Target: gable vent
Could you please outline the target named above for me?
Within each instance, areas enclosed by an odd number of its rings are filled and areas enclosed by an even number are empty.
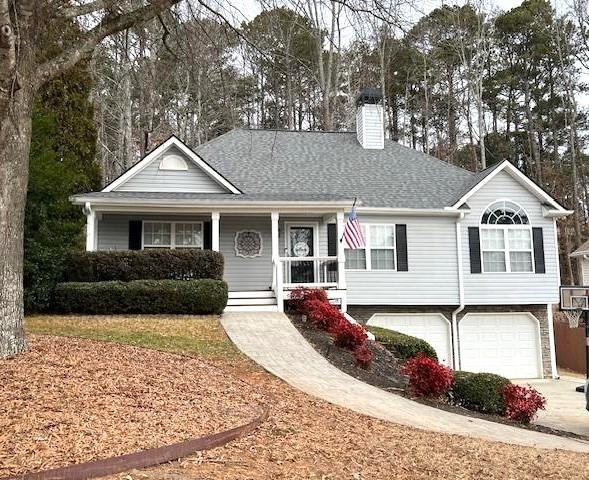
[[[364,149],[384,149],[384,122],[383,115],[382,94],[380,89],[370,88],[361,91],[356,99],[356,108],[357,106],[356,121],[357,139]]]
[[[179,155],[169,154],[164,156],[160,162],[159,166],[159,170],[165,170],[182,171],[189,170],[185,160]]]

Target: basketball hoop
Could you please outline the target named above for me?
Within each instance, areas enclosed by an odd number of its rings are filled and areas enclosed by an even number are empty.
[[[564,313],[568,321],[570,329],[571,328],[577,328],[579,325],[580,317],[582,316],[583,310],[581,309],[573,309],[569,310],[565,310]]]

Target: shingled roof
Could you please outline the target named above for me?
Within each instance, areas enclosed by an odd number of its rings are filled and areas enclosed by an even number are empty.
[[[269,195],[279,194],[285,198],[291,195],[310,194],[344,195],[358,198],[363,206],[407,208],[440,208],[453,205],[462,191],[480,181],[478,175],[387,139],[383,150],[365,150],[357,141],[355,132],[320,132],[243,129],[239,127],[211,141],[196,148],[195,152],[221,174],[246,194]]]

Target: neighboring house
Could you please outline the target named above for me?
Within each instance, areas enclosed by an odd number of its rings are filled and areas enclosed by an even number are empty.
[[[584,243],[576,250],[570,255],[572,257],[576,259],[578,267],[579,277],[581,285],[589,285],[589,240]]]
[[[192,150],[173,136],[101,191],[73,196],[71,201],[82,206],[87,217],[87,250],[105,250],[194,247],[215,249],[225,254],[225,277],[231,291],[228,309],[281,311],[292,287],[303,284],[327,289],[330,297],[357,320],[406,332],[430,340],[443,362],[465,370],[494,372],[511,377],[538,377],[556,375],[551,305],[559,302],[559,270],[556,219],[570,213],[507,161],[475,174],[383,138],[381,99],[369,93],[358,96],[357,132],[308,132],[236,129]],[[340,240],[354,197],[367,240],[366,249],[348,251]]]

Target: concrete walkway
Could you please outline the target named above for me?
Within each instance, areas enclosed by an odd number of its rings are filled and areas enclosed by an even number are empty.
[[[404,425],[428,430],[468,436],[489,440],[548,449],[563,449],[589,453],[589,442],[555,436],[452,413],[429,407],[369,385],[346,374],[333,366],[304,339],[283,313],[243,313],[227,313],[222,315],[221,322],[230,338],[240,350],[268,371],[298,389],[327,401],[366,415]]]
[[[547,399],[546,410],[539,412],[538,417],[535,423],[552,428],[571,432],[585,436],[589,436],[589,413],[585,408],[585,394],[574,391],[576,387],[583,384],[583,379],[578,379],[570,377],[562,377],[558,380],[523,380],[517,383],[525,384],[528,383],[536,389]]]

